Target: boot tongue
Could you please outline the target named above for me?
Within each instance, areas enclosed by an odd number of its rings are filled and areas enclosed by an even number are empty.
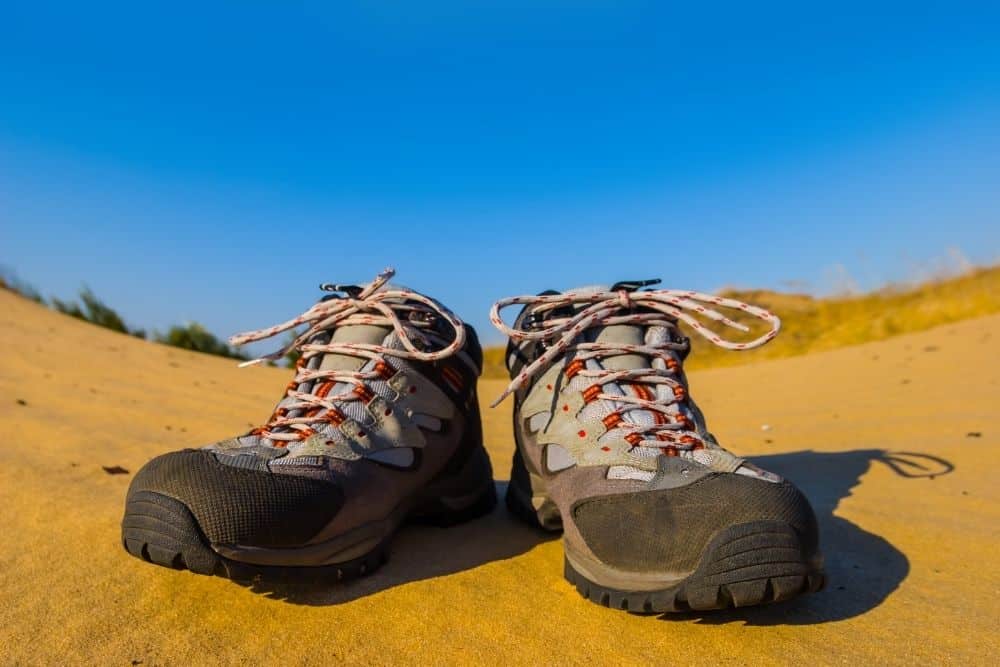
[[[641,346],[645,344],[645,328],[640,326],[623,324],[605,326],[597,330],[596,334],[591,333],[592,342],[620,345],[624,344]],[[634,354],[602,355],[600,364],[604,368],[611,370],[629,370],[651,367],[650,360],[642,355]],[[619,283],[612,287],[604,285],[594,285],[575,288],[569,291],[580,294],[588,294],[596,292],[608,292],[623,285]]]
[[[621,345],[643,345],[645,341],[645,328],[634,325],[610,325],[599,329],[594,337],[594,342]],[[601,355],[600,360],[591,360],[590,364],[597,365],[609,371],[630,370],[652,367],[649,359],[643,355],[624,353],[620,354]],[[637,424],[648,425],[656,422],[655,416],[651,411],[641,408],[622,409],[622,417],[627,421]],[[621,393],[627,395],[633,395],[632,383],[616,383],[605,385],[608,393]],[[608,410],[612,409],[612,405],[608,404]]]
[[[645,344],[645,329],[639,326],[622,324],[606,326],[599,330],[594,339],[595,343],[605,343],[619,345],[631,345],[640,346]],[[614,355],[602,356],[601,364],[605,368],[611,370],[631,370],[651,367],[649,359],[639,354],[618,354]]]
[[[379,326],[361,324],[336,328],[328,343],[356,343],[374,345],[383,345],[387,336],[392,332],[392,328]],[[319,366],[319,370],[333,370],[355,372],[359,371],[369,359],[353,355],[336,353],[328,353],[323,356]]]
[[[389,347],[400,347],[391,326],[380,326],[360,324],[352,324],[345,326],[338,326],[330,332],[320,333],[313,341],[324,344],[336,343],[378,345]],[[346,372],[358,372],[371,370],[376,362],[365,357],[342,353],[327,353],[310,360],[309,367],[314,370],[332,370]],[[335,382],[327,393],[335,395],[351,391],[354,385],[344,382]],[[345,407],[345,414],[359,421],[363,421],[365,415],[356,408],[361,404],[351,403]],[[301,391],[315,391],[320,383],[313,381],[305,383],[299,387]],[[281,404],[294,402],[294,399],[285,398]],[[293,411],[289,416],[299,416],[301,411]],[[328,429],[324,432],[333,432]],[[337,437],[334,433],[331,437]]]
[[[373,345],[385,345],[386,339],[393,331],[392,327],[357,324],[335,328],[327,343],[355,343]],[[356,372],[362,369],[369,360],[365,358],[349,354],[330,353],[323,355],[317,369]],[[403,286],[390,283],[382,286],[378,291],[383,291],[389,289],[399,289]]]

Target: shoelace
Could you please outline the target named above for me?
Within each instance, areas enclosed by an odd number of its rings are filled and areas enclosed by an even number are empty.
[[[516,342],[539,341],[548,347],[536,360],[522,369],[492,405],[495,406],[543,372],[560,356],[572,353],[572,358],[565,370],[566,375],[593,378],[594,384],[584,392],[587,401],[602,399],[633,405],[660,415],[657,424],[641,425],[611,420],[604,423],[626,429],[626,441],[635,446],[668,447],[674,454],[679,448],[699,448],[705,446],[691,429],[693,425],[684,415],[670,414],[669,406],[686,399],[687,389],[679,378],[680,364],[671,352],[685,348],[684,344],[666,342],[654,345],[636,345],[620,343],[574,342],[587,328],[616,325],[662,326],[675,331],[680,320],[716,346],[734,350],[745,350],[759,347],[774,338],[780,329],[780,319],[767,310],[735,300],[691,291],[661,289],[631,292],[626,290],[511,297],[497,301],[491,310],[490,318],[495,327]],[[726,340],[696,318],[700,316],[747,333],[750,329],[704,304],[739,310],[767,322],[772,328],[758,338],[747,342]],[[587,369],[584,363],[590,359],[627,353],[662,360],[666,368],[643,368],[627,370]],[[515,305],[531,307],[533,314],[542,316],[554,310],[577,307],[578,311],[571,316],[550,315],[546,320],[528,322],[526,328],[511,328],[500,317],[501,310]],[[669,385],[672,390],[672,398],[663,399],[650,392],[642,392],[645,398],[603,393],[603,384],[625,382],[637,385]],[[621,312],[639,309],[648,312]]]
[[[308,323],[309,327],[280,350],[239,365],[245,366],[283,358],[291,350],[301,351],[296,374],[286,389],[286,397],[296,401],[277,409],[265,425],[250,431],[285,447],[289,441],[303,440],[315,432],[312,426],[321,423],[340,424],[345,418],[335,403],[363,399],[372,396],[365,383],[371,380],[390,378],[394,370],[385,362],[385,357],[434,362],[452,355],[462,348],[465,342],[465,329],[460,319],[436,300],[404,288],[383,288],[396,272],[388,267],[370,283],[359,288],[324,285],[323,290],[345,293],[322,300],[297,317],[275,326],[231,336],[233,346],[266,339]],[[318,335],[346,325],[391,326],[404,349],[395,349],[376,344],[334,342],[322,343],[312,340]],[[307,368],[309,358],[332,353],[348,355],[376,361],[371,371],[320,370]],[[438,336],[425,331],[435,318],[441,318],[455,330],[454,339],[446,343]],[[354,385],[351,391],[333,395],[328,394],[337,383]],[[309,392],[299,391],[298,387],[307,382],[313,383]],[[417,349],[414,338],[430,349]],[[289,412],[304,411],[301,415],[290,417]]]

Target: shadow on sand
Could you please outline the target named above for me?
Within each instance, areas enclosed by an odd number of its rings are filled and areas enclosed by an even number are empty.
[[[819,593],[801,597],[783,604],[707,613],[692,612],[680,615],[663,615],[666,620],[686,619],[705,624],[740,622],[750,625],[804,625],[847,619],[864,613],[880,605],[908,575],[910,567],[908,558],[888,541],[843,518],[833,515],[839,501],[851,495],[852,490],[873,464],[882,464],[901,477],[930,479],[953,472],[954,467],[949,461],[931,455],[911,452],[890,452],[879,448],[830,453],[806,451],[752,458],[754,463],[794,481],[811,500],[819,522],[821,548],[826,558],[827,588]]]
[[[692,620],[706,624],[741,622],[749,625],[814,624],[851,618],[880,605],[910,573],[908,557],[883,538],[833,514],[842,498],[846,498],[873,464],[882,464],[904,478],[932,478],[952,472],[953,464],[928,454],[869,449],[830,453],[804,451],[753,458],[754,463],[794,481],[812,501],[820,526],[821,546],[826,556],[827,588],[823,592],[776,605],[717,612],[663,615],[668,620]],[[498,482],[497,489],[501,501],[489,516],[450,528],[437,528],[417,525],[404,527],[394,538],[389,561],[373,574],[350,582],[312,585],[255,583],[249,586],[257,593],[296,604],[321,606],[345,603],[402,584],[465,571],[490,562],[513,557],[557,536],[526,525],[509,514],[502,504],[507,482]],[[539,576],[559,576],[554,571]]]

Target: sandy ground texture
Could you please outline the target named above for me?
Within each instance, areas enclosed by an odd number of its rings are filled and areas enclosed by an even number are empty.
[[[130,476],[153,455],[239,433],[268,414],[289,375],[282,369],[238,369],[229,361],[158,346],[77,322],[0,291],[0,520],[0,663],[163,665],[238,663],[325,664],[441,663],[611,664],[996,662],[999,649],[1000,453],[1000,316],[978,319],[892,340],[791,359],[696,373],[691,385],[714,430],[731,449],[797,481],[811,498],[820,520],[829,581],[827,590],[780,606],[666,617],[630,615],[588,603],[563,579],[561,542],[517,522],[500,507],[488,517],[451,529],[412,527],[399,533],[388,564],[376,574],[346,585],[259,592],[224,579],[155,567],[127,555],[119,541],[119,521]],[[509,404],[486,412],[487,440],[501,489],[508,474],[512,444]],[[480,386],[485,400],[501,391],[499,381]]]

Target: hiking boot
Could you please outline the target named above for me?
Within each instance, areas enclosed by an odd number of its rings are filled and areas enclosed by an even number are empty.
[[[639,612],[703,610],[768,603],[819,589],[823,583],[815,516],[805,496],[792,484],[724,450],[708,430],[701,412],[691,398],[683,367],[691,342],[678,329],[681,322],[716,345],[732,349],[750,349],[776,336],[781,323],[772,313],[737,301],[693,292],[641,289],[658,281],[640,281],[500,300],[493,308],[490,320],[510,338],[506,359],[512,382],[495,404],[513,393],[516,449],[506,500],[512,512],[546,529],[563,532],[566,577],[583,596],[606,606]],[[760,318],[771,330],[755,340],[735,343],[721,338],[695,316],[747,331],[747,327],[711,309],[712,305],[735,309],[739,319]],[[512,327],[503,322],[499,311],[513,305],[524,306]]]
[[[298,351],[295,375],[267,423],[249,433],[204,447],[166,454],[150,461],[136,475],[128,491],[122,527],[123,543],[130,554],[158,564],[237,579],[294,579],[297,574],[338,580],[371,572],[383,562],[391,535],[408,519],[448,525],[489,513],[496,501],[490,462],[484,449],[476,391],[483,356],[474,331],[434,299],[386,282],[394,273],[390,268],[365,286],[323,286],[331,292],[299,317],[271,328],[233,337],[234,345],[261,340],[297,328],[294,339],[276,353],[250,363],[279,359]]]

